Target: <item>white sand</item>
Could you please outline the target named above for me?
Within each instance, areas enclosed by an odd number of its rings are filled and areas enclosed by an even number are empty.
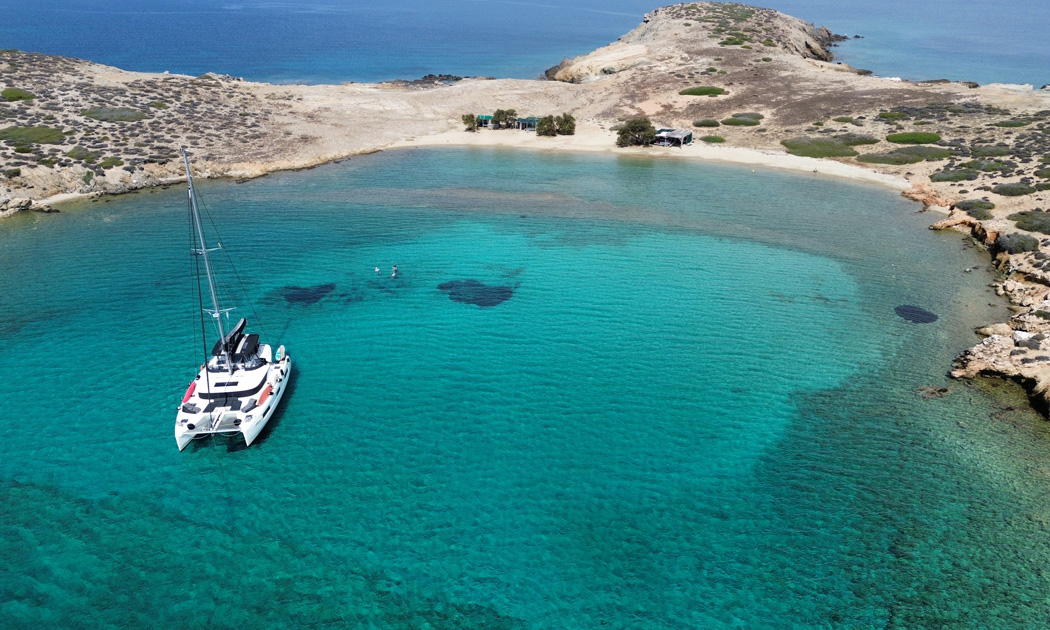
[[[463,131],[452,131],[394,142],[389,148],[466,146],[471,147],[498,147],[547,151],[595,152],[648,157],[660,159],[686,159],[726,163],[809,173],[882,185],[900,191],[907,189],[910,184],[905,178],[827,159],[806,158],[775,151],[738,147],[730,147],[696,141],[692,145],[681,147],[620,148],[616,146],[616,133],[592,125],[578,124],[575,136],[541,137],[532,132],[513,130],[496,130],[482,129],[475,133]]]

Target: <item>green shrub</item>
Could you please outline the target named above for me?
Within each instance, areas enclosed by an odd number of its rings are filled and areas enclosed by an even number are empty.
[[[722,40],[719,43],[719,45],[724,46],[740,45],[742,46],[751,40],[747,36],[741,34],[740,36],[735,35]]]
[[[575,119],[570,113],[563,113],[561,116],[555,117],[555,122],[558,135],[575,135],[576,123]]]
[[[62,132],[62,130],[44,126],[22,127],[12,126],[0,130],[0,140],[9,140],[14,142],[18,145],[25,145],[34,143],[45,144],[58,144],[62,143],[65,137]]]
[[[1050,234],[1050,212],[1038,210],[1028,210],[1009,215],[1008,218],[1015,221],[1018,228],[1028,231]]]
[[[988,201],[972,199],[974,200],[965,200],[955,204],[955,207],[966,212],[971,216],[979,220],[987,220],[994,217],[989,211],[995,208],[995,204]]]
[[[775,47],[776,43],[772,40],[768,38],[762,41],[762,45],[769,47]],[[765,57],[764,60],[766,60]]]
[[[509,128],[515,124],[517,117],[517,113],[515,109],[511,108],[512,109],[497,109],[493,112],[491,122],[494,128]]]
[[[856,151],[851,148],[832,138],[804,137],[797,137],[780,141],[786,148],[789,154],[807,157],[852,157],[857,155]]]
[[[1035,187],[1037,191],[1043,191],[1050,190],[1050,183],[1036,183]]]
[[[732,118],[723,119],[721,122],[722,125],[731,126],[757,126],[761,123],[757,120],[749,118],[742,118],[730,117]]]
[[[741,112],[732,114],[732,118],[747,119],[759,121],[765,118],[762,114],[755,112]]]
[[[904,165],[933,160],[944,159],[954,154],[949,150],[938,147],[916,146],[908,146],[899,148],[884,154],[865,154],[858,157],[858,161],[866,163],[873,163],[895,165]],[[956,181],[954,180],[941,180],[945,181]]]
[[[81,179],[86,184],[90,182],[93,179],[94,175],[93,171],[89,170],[84,173],[84,174]]]
[[[24,100],[31,100],[37,98],[32,94],[24,90],[16,88],[8,88],[0,92],[0,98],[8,102]]]
[[[706,72],[713,73],[717,72],[718,70],[718,68],[712,66],[707,68],[706,67]]]
[[[1009,155],[1011,152],[1011,147],[1004,145],[978,145],[970,148],[971,155],[978,157],[999,157]]]
[[[858,162],[868,163],[894,165],[902,165],[918,163],[922,161],[922,157],[897,152],[893,151],[888,153],[880,154],[863,154],[857,157]]]
[[[772,60],[772,58],[768,57],[762,57],[761,60],[763,62],[771,62]]]
[[[990,211],[996,205],[988,202],[978,202],[984,206],[969,206],[964,202],[959,203],[954,206],[961,209],[974,218],[980,220],[986,220],[993,217]]]
[[[902,133],[890,134],[886,137],[887,141],[900,144],[928,144],[940,141],[941,137],[939,134],[927,132],[906,132]]]
[[[643,117],[626,121],[618,131],[617,146],[623,147],[632,146],[647,146],[653,143],[656,137],[656,130],[648,117]]]
[[[689,88],[679,91],[679,95],[704,96],[716,96],[726,93],[723,88],[712,86],[696,86],[698,87]]]
[[[720,136],[714,135],[707,135],[709,136],[704,136],[699,139],[706,143],[725,143],[725,138]]]
[[[19,176],[21,172],[20,168],[12,168],[3,171],[3,175],[7,178],[12,179]]]
[[[853,117],[847,116],[839,116],[841,117],[836,117],[831,120],[841,123],[850,123],[854,121]]]
[[[1001,161],[995,160],[977,159],[979,160],[973,160],[960,164],[961,168],[975,169],[984,172],[992,172],[1013,171],[1012,167]]]
[[[116,157],[110,157],[105,159],[99,163],[99,167],[103,169],[107,169],[118,166],[122,166],[124,163],[122,160]]]
[[[552,137],[557,135],[557,127],[555,119],[553,115],[548,115],[539,119],[536,126],[536,132],[537,136],[545,136]]]
[[[970,169],[949,169],[933,173],[930,177],[931,181],[936,182],[957,182],[971,180],[975,180],[979,177],[980,173]]]
[[[130,122],[144,119],[148,116],[140,110],[126,107],[93,107],[82,111],[81,115],[90,118],[106,122]]]
[[[67,157],[78,160],[81,160],[88,163],[92,163],[96,160],[97,156],[82,146],[78,145],[68,152],[66,153]]]
[[[1017,254],[1028,251],[1038,251],[1040,243],[1038,239],[1033,236],[1017,233],[1002,235],[996,239],[995,244],[998,249],[1008,252],[1012,254]]]
[[[1043,169],[1039,169],[1034,171],[1034,175],[1038,177],[1045,178],[1050,178],[1050,168]]]
[[[713,5],[712,11],[726,18],[739,22],[745,21],[754,15],[754,10],[742,5],[723,4]]]
[[[29,146],[20,145],[15,147],[14,150],[15,153],[24,154],[33,153],[34,149]]]
[[[897,121],[908,118],[907,114],[901,112],[897,112],[883,111],[878,114],[878,118],[883,120],[892,121]]]
[[[992,192],[1005,196],[1022,196],[1036,192],[1036,188],[1027,184],[1017,182],[1019,183],[1006,183],[997,185],[992,188]]]
[[[1050,163],[1050,155],[1045,155],[1040,158],[1040,162],[1043,163]]]
[[[693,126],[697,127],[706,128],[710,127],[711,128],[720,126],[720,124],[717,120],[713,119],[702,119],[693,121]]]
[[[955,154],[952,150],[945,148],[933,146],[923,146],[907,146],[894,149],[894,153],[916,156],[924,160],[929,161],[949,158]]]
[[[150,102],[150,106],[157,109],[164,109],[168,108],[168,104],[162,101],[155,101],[151,103]]]
[[[994,203],[986,200],[970,199],[972,200],[967,200],[961,201],[955,204],[955,207],[968,212],[972,210],[992,210],[996,207]]]
[[[1012,128],[1023,127],[1031,124],[1031,121],[1014,119],[993,123],[995,126],[1000,127]]]
[[[849,133],[841,134],[834,136],[835,139],[845,145],[851,146],[875,144],[880,141],[876,138],[869,135],[850,132]]]

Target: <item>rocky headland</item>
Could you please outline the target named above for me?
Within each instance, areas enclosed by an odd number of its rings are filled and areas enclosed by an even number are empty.
[[[24,210],[47,210],[70,196],[118,193],[182,179],[178,148],[191,147],[195,169],[204,177],[253,177],[277,170],[296,169],[396,146],[471,144],[515,146],[537,149],[622,151],[757,163],[897,183],[907,197],[947,216],[932,227],[962,230],[987,249],[1000,276],[995,289],[1011,301],[1011,320],[979,329],[985,339],[959,357],[952,376],[998,375],[1025,383],[1037,407],[1050,409],[1050,135],[1050,89],[931,80],[914,82],[882,77],[835,62],[831,49],[839,38],[826,30],[774,11],[737,4],[690,3],[665,7],[648,14],[641,25],[610,45],[549,69],[546,80],[482,79],[438,76],[384,84],[270,85],[210,74],[199,77],[134,73],[79,60],[15,51],[0,51],[0,217]],[[464,132],[460,116],[512,107],[521,115],[574,114],[577,135],[548,138],[510,130]],[[615,128],[627,119],[648,116],[657,126],[693,129],[696,142],[682,149],[615,147]]]

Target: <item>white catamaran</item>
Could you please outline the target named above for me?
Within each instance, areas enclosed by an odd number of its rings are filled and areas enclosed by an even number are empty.
[[[178,411],[174,431],[179,450],[184,449],[196,436],[241,433],[247,446],[255,440],[276,409],[285,391],[291,368],[291,359],[282,344],[273,355],[270,344],[259,344],[259,334],[245,334],[246,319],[242,319],[227,332],[223,323],[231,310],[220,307],[210,259],[209,250],[203,230],[187,154],[184,148],[182,154],[187,175],[194,242],[193,253],[202,260],[212,307],[202,309],[215,321],[219,338],[194,381],[190,383]],[[198,264],[198,287],[200,291],[200,277]]]

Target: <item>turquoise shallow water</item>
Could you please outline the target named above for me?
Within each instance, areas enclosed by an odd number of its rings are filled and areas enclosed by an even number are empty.
[[[890,191],[802,175],[663,160],[461,150],[391,152],[241,184],[199,183],[268,335],[289,346],[297,371],[281,411],[251,449],[214,439],[177,452],[172,434],[174,408],[197,364],[184,191],[181,186],[68,208],[59,215],[20,215],[0,225],[0,353],[7,358],[0,386],[0,614],[6,627],[74,627],[683,628],[1042,628],[1050,615],[1046,576],[1050,431],[1006,389],[989,394],[943,377],[953,355],[973,341],[972,327],[1005,315],[987,286],[986,258],[954,235],[926,231],[931,219]],[[437,285],[470,279],[512,290],[510,299],[489,309],[453,301]],[[316,304],[291,304],[283,288],[336,285]],[[910,324],[893,314],[899,304],[915,304],[941,315],[933,324]],[[950,385],[951,396],[925,401],[917,389]]]

